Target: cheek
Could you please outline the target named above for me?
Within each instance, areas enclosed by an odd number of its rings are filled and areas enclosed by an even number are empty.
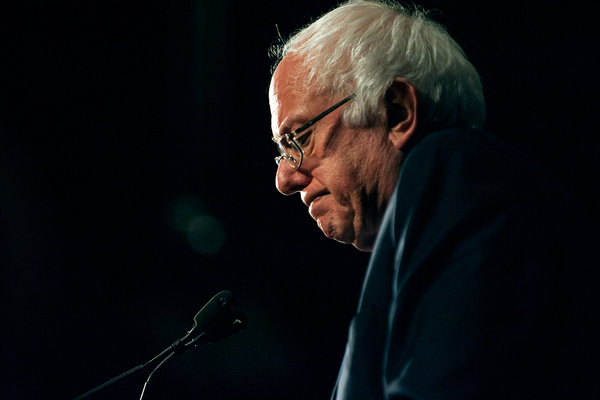
[[[390,145],[385,132],[377,131],[363,135],[362,140],[352,147],[353,151],[349,151],[346,157],[346,162],[352,175],[354,181],[360,188],[360,192],[371,197],[381,190],[381,185],[390,177],[395,175],[394,168],[390,168],[398,156]]]
[[[340,160],[337,162],[331,162],[323,165],[322,173],[319,176],[315,175],[315,179],[319,180],[333,197],[337,203],[343,206],[350,206],[355,193],[357,192],[358,179],[355,171],[349,168],[347,163]]]
[[[339,204],[356,209],[362,207],[363,198],[376,195],[378,183],[384,162],[382,160],[388,158],[389,152],[385,140],[385,132],[376,129],[363,131],[359,130],[341,132],[330,141],[328,149],[322,160],[322,173],[324,182]]]

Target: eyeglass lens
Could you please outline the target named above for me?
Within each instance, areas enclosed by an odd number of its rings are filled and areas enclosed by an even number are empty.
[[[288,134],[286,134],[277,142],[277,146],[280,154],[275,160],[278,166],[281,163],[281,159],[285,159],[293,168],[298,168],[302,155],[298,144],[296,144],[292,137]]]

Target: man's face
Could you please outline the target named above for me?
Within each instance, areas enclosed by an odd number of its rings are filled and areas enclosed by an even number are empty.
[[[394,149],[388,138],[387,130],[384,123],[367,128],[352,128],[342,123],[342,111],[351,103],[347,103],[320,120],[307,131],[313,131],[302,145],[305,157],[298,171],[282,160],[277,170],[276,185],[280,192],[287,195],[299,192],[310,214],[327,237],[345,243],[349,243],[361,250],[371,251],[386,204],[392,194],[402,155]],[[269,92],[273,134],[276,139],[282,135],[291,132],[351,93],[342,96],[314,95],[305,88],[297,60],[286,57],[281,62],[274,73]]]

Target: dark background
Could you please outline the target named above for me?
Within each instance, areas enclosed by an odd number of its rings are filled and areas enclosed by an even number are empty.
[[[16,9],[2,9],[3,57],[0,152],[0,259],[2,275],[2,377],[0,396],[7,399],[72,398],[151,358],[190,328],[193,316],[208,299],[222,289],[232,290],[249,320],[248,328],[240,334],[172,360],[155,374],[144,399],[292,399],[327,398],[335,380],[368,255],[324,239],[297,196],[285,198],[274,189],[274,165],[266,94],[271,62],[266,53],[280,31],[284,37],[335,5],[335,1],[282,2],[200,1],[169,2],[156,0],[141,2],[24,2]],[[600,141],[595,123],[597,83],[596,40],[592,33],[595,16],[583,3],[560,1],[518,3],[432,0],[420,3],[458,40],[482,75],[488,107],[487,129],[520,147],[547,168],[586,209],[596,225],[600,219],[599,196],[596,191]],[[141,385],[124,385],[106,398],[138,399]]]

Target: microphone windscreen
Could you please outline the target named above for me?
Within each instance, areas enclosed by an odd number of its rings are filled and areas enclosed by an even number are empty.
[[[206,303],[198,313],[194,317],[195,326],[191,329],[195,330],[198,329],[204,329],[211,325],[216,319],[218,319],[222,312],[229,309],[235,305],[235,301],[231,292],[224,290],[216,295]]]

